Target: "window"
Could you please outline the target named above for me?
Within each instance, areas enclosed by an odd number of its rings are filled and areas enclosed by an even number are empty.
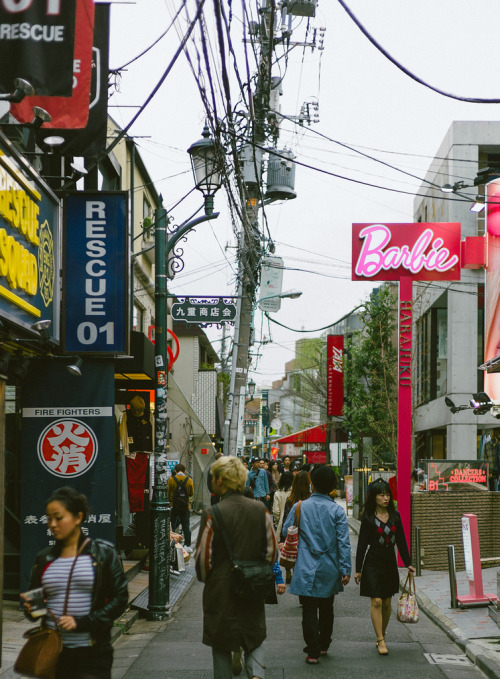
[[[145,331],[144,330],[144,309],[136,303],[134,303],[133,318],[133,330],[141,332]]]
[[[417,322],[416,372],[416,400],[419,405],[443,396],[447,393],[447,308],[432,308]]]

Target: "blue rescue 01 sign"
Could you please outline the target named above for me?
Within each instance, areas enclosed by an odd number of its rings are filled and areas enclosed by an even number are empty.
[[[83,354],[128,354],[128,312],[127,297],[128,275],[128,252],[126,198],[126,192],[77,192],[67,196],[65,200],[64,258],[63,337],[64,350],[68,353]]]

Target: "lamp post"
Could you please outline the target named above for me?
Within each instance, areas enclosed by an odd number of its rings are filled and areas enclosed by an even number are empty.
[[[217,218],[219,213],[213,213],[213,199],[215,192],[221,187],[221,176],[219,170],[218,148],[206,125],[202,134],[203,138],[189,148],[196,188],[201,191],[204,197],[204,215],[182,224],[173,232],[167,235],[167,212],[163,206],[155,211],[155,412],[155,471],[159,461],[166,452],[168,364],[167,353],[167,275],[168,257],[179,240],[200,223]],[[155,479],[150,508],[150,556],[148,616],[150,620],[163,620],[168,616],[169,606],[170,542],[170,510],[166,484],[157,483]]]

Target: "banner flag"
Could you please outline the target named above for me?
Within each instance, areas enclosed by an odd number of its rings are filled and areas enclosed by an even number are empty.
[[[115,542],[115,428],[114,405],[114,360],[85,360],[81,377],[71,375],[66,368],[67,361],[58,358],[33,361],[28,374],[26,388],[22,390],[21,497],[21,591],[26,591],[33,561],[37,552],[53,543],[53,538],[48,530],[45,513],[47,499],[54,490],[63,486],[71,486],[87,496],[91,512],[82,526],[83,533]]]
[[[14,91],[14,79],[21,78],[26,80],[34,87],[36,95],[43,95],[71,97],[73,85],[73,63],[75,38],[76,0],[0,0],[0,92],[10,92]]]
[[[328,416],[341,416],[343,413],[343,367],[344,339],[343,335],[328,335],[327,340],[327,412]]]
[[[44,130],[55,128],[80,129],[87,125],[89,114],[90,93],[92,66],[92,51],[94,35],[94,0],[77,0],[76,15],[75,44],[73,64],[73,88],[71,97],[36,96],[25,97],[21,103],[11,105],[10,112],[20,123],[29,122],[33,119],[33,107],[38,106],[46,110],[51,115],[52,121],[44,123]]]

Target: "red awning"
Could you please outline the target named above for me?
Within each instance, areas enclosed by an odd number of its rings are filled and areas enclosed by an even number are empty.
[[[303,445],[311,443],[326,443],[326,424],[321,424],[289,435],[275,440],[273,444],[279,443],[284,444],[293,443],[297,445]]]

